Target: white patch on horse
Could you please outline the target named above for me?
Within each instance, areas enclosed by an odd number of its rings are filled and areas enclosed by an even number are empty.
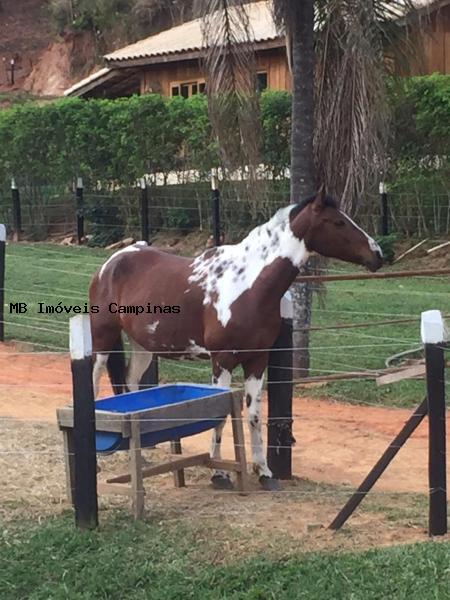
[[[214,459],[221,459],[221,442],[223,429],[226,423],[226,418],[213,430],[210,456]],[[230,387],[231,381],[231,373],[225,369],[223,369],[218,377],[213,379],[213,384],[219,387],[227,388]],[[224,478],[228,477],[228,473],[226,471],[218,470],[214,470],[214,475],[219,476]]]
[[[207,251],[195,259],[192,264],[192,275],[188,278],[189,283],[198,282],[204,292],[204,305],[211,304],[215,307],[220,322],[225,328],[231,317],[231,305],[246,291],[252,287],[262,270],[279,258],[287,258],[297,268],[306,262],[309,256],[304,241],[297,238],[290,227],[289,217],[294,204],[280,210],[266,223],[254,229],[239,244],[222,246],[213,252]]]
[[[100,386],[100,380],[102,375],[106,368],[109,355],[109,353],[98,353],[95,358],[93,370],[93,381],[94,395],[94,399],[97,398],[99,392]]]
[[[131,391],[135,391],[139,390],[139,384],[142,377],[152,362],[153,354],[145,349],[132,339],[129,337],[130,344],[132,348],[130,362],[128,366],[126,379],[128,388]]]
[[[267,464],[262,435],[262,423],[261,419],[262,415],[261,399],[261,395],[263,384],[263,377],[258,379],[254,376],[250,376],[245,382],[245,389],[246,401],[248,409],[248,422],[251,440],[252,453],[254,464],[254,469],[260,476],[272,477],[272,474]]]
[[[357,229],[365,235],[368,241],[369,247],[373,252],[377,252],[379,253],[381,257],[383,257],[383,253],[380,246],[378,244],[374,239],[370,236],[350,218],[347,214],[342,211],[339,211],[343,216],[347,218],[350,223]]]
[[[147,246],[147,242],[143,241],[139,241],[134,244],[120,250],[119,250],[109,257],[106,261],[102,266],[99,273],[99,279],[103,275],[107,266],[120,255],[124,253],[130,252],[134,252],[138,251],[142,248]]]
[[[198,345],[194,340],[190,339],[189,342],[189,346],[187,349],[191,354],[196,355],[210,355],[210,352],[205,348]]]
[[[147,329],[150,334],[156,333],[155,332],[160,322],[159,320],[147,326]]]

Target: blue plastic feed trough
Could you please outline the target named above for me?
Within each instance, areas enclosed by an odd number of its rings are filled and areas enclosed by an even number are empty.
[[[164,385],[148,389],[113,396],[96,401],[96,411],[105,411],[123,415],[179,403],[211,396],[229,391],[229,388],[220,388],[213,386],[190,384],[178,384]],[[163,430],[142,434],[141,439],[141,447],[150,447],[160,443],[182,438],[200,433],[216,427],[225,416],[218,418],[201,420],[179,426],[174,426]],[[129,438],[123,438],[122,434],[102,431],[96,431],[96,448],[99,453],[106,452],[110,453],[119,450],[125,450],[129,448]]]

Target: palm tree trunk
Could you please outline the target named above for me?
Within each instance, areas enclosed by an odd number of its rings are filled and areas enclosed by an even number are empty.
[[[298,201],[314,192],[316,184],[313,150],[314,120],[314,72],[315,62],[314,39],[314,0],[289,0],[296,8],[292,11],[295,19],[291,29],[292,51],[292,83],[293,87],[292,104],[291,195],[294,201]]]
[[[292,20],[289,28],[292,44],[292,81],[293,85],[292,106],[291,171],[291,199],[295,202],[312,194],[316,187],[316,181],[313,148],[314,122],[314,73],[315,61],[314,38],[314,0],[284,0],[292,5],[289,10]],[[293,284],[292,289],[294,308],[294,347],[301,350],[294,351],[293,365],[296,377],[308,376],[310,362],[309,347],[309,331],[304,329],[311,324],[312,296],[312,284]],[[308,265],[303,270],[308,273]]]

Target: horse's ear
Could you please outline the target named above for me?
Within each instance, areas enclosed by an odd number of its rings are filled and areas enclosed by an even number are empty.
[[[325,188],[325,184],[322,184],[317,192],[313,202],[313,210],[316,212],[320,212],[325,206],[325,199],[326,195]]]

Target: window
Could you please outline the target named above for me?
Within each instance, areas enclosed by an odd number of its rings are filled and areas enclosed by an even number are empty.
[[[205,93],[206,89],[206,85],[205,81],[195,81],[191,82],[177,82],[171,84],[171,96],[181,96],[185,98],[188,98],[199,93]]]
[[[268,88],[268,77],[267,72],[258,72],[257,75],[257,92],[261,92]]]

